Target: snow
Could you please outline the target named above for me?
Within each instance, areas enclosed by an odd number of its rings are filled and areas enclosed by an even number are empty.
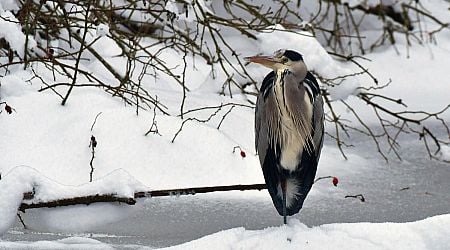
[[[11,11],[15,11],[19,10],[19,7],[16,1],[14,0],[2,0],[0,4],[0,11],[2,10]]]
[[[330,224],[309,228],[297,220],[290,220],[287,226],[276,227],[253,231],[242,228],[236,228],[216,233],[191,242],[165,249],[274,249],[448,249],[450,245],[448,237],[450,230],[448,226],[450,222],[450,215],[442,215],[411,223],[356,223]]]
[[[11,73],[0,79],[0,101],[5,101],[16,110],[11,115],[0,113],[0,236],[6,234],[16,221],[17,210],[22,202],[27,203],[94,194],[115,194],[122,197],[132,197],[135,191],[203,186],[262,183],[263,179],[253,141],[253,109],[236,105],[217,130],[221,119],[231,107],[224,107],[208,122],[187,121],[182,130],[172,142],[183,121],[178,115],[182,94],[178,84],[165,75],[144,78],[143,84],[166,106],[170,116],[157,113],[156,120],[160,135],[151,133],[144,137],[153,122],[153,110],[140,110],[137,116],[134,109],[97,88],[75,88],[65,106],[60,105],[60,99],[51,91],[37,92],[43,85],[20,66],[10,66]],[[235,224],[233,229],[223,231],[171,248],[176,249],[242,248],[247,249],[333,248],[358,249],[372,248],[387,249],[450,249],[450,214],[444,214],[419,221],[404,223],[348,223],[330,224],[308,227],[297,219],[291,219],[287,226],[270,227],[262,230],[249,230]],[[430,79],[446,79],[450,62],[450,50],[446,47],[450,38],[447,31],[441,35],[437,44],[413,45],[407,59],[405,42],[399,39],[397,49],[382,49],[366,55],[372,61],[364,63],[382,83],[392,79],[395,84],[380,92],[401,96],[410,108],[437,111],[448,104],[448,82],[441,80],[430,83]],[[310,33],[302,31],[297,34],[288,32],[279,24],[257,35],[256,42],[242,41],[241,37],[230,35],[229,39],[242,57],[259,53],[270,54],[279,49],[279,38],[285,40],[283,47],[301,52],[309,69],[327,78],[333,78],[354,73],[354,66],[334,60]],[[90,232],[101,226],[116,225],[122,223],[146,206],[138,202],[135,206],[115,204],[96,204],[54,208],[36,209],[34,220],[25,220],[30,230],[57,232]],[[245,97],[236,94],[233,98],[217,95],[226,77],[213,69],[202,60],[187,56],[187,86],[192,90],[187,95],[185,110],[228,103],[247,104]],[[345,195],[343,190],[354,183],[345,182],[347,177],[358,171],[363,172],[384,167],[372,166],[372,158],[366,158],[358,154],[348,154],[350,160],[344,161],[336,147],[325,145],[317,176],[339,175],[339,189],[329,185],[316,184],[309,196],[325,199]],[[45,241],[12,241],[0,240],[0,248],[17,249],[103,249],[116,247],[85,236]],[[100,24],[88,33],[87,40],[96,42],[92,45],[121,75],[125,70],[126,60],[120,56],[121,50],[109,37],[109,26]],[[327,88],[333,100],[346,100],[353,103],[360,88],[372,80],[360,75],[347,78],[339,85]],[[4,37],[19,54],[23,54],[25,37],[19,25],[0,19],[0,37]],[[153,46],[148,49],[166,63],[168,68],[181,71],[180,54],[170,50],[160,52],[161,46]],[[87,54],[90,61],[81,63],[81,67],[114,82],[114,78],[106,73],[101,63],[94,56]],[[192,6],[188,6],[188,16],[175,1],[168,1],[164,8],[179,15],[179,21],[191,22],[194,15]],[[2,1],[0,5],[0,17],[17,21],[11,12],[17,8],[14,1]],[[231,195],[233,199],[252,198],[259,200],[269,199],[266,192],[243,192]],[[93,134],[98,142],[95,152],[93,182],[89,183],[91,151],[89,141]],[[69,79],[52,79],[52,72],[35,63],[35,68],[47,82],[63,82]],[[248,65],[250,74],[261,80],[268,71],[262,67]],[[185,117],[207,118],[216,110],[210,109],[191,113]],[[440,153],[441,160],[450,161],[450,146],[443,146]],[[22,201],[23,193],[34,190],[34,200]],[[76,51],[76,43],[73,47],[53,41],[54,45],[70,51]],[[347,1],[352,5],[361,3],[373,5],[376,1]],[[246,158],[233,150],[237,145],[246,153]],[[219,197],[217,209],[221,209],[221,195],[214,194],[208,197]],[[209,1],[198,1],[211,12]],[[359,104],[354,107],[363,112],[367,107]],[[36,42],[30,37],[29,46],[34,47]],[[371,122],[367,111],[361,115]],[[66,87],[56,88],[64,95]],[[147,246],[129,246],[136,249]],[[442,116],[450,117],[449,111]],[[369,36],[370,30],[363,34]],[[93,127],[94,118],[98,115]]]
[[[0,235],[4,234],[12,225],[15,221],[15,216],[19,207],[22,202],[28,204],[51,201],[68,197],[80,197],[95,194],[113,194],[119,197],[128,197],[133,198],[136,191],[145,191],[149,189],[137,181],[131,176],[123,170],[116,170],[106,176],[91,183],[87,183],[80,186],[68,186],[60,184],[47,178],[31,167],[20,166],[14,168],[2,176],[0,183],[0,199],[3,201],[0,207]],[[116,217],[123,218],[126,213],[124,213],[128,208],[120,209],[120,206],[110,205],[93,205],[95,206],[81,207],[59,208],[55,210],[45,211],[42,217],[49,228],[72,231],[80,231],[87,230],[93,226],[97,226],[102,223],[110,223],[117,220]],[[22,201],[23,194],[34,190],[34,199]],[[65,219],[66,223],[61,224],[61,218]],[[100,215],[97,212],[102,211]],[[72,216],[76,214],[80,216]]]
[[[21,26],[17,23],[19,22],[12,12],[7,10],[7,11],[3,10],[0,4],[0,38],[4,38],[10,45],[12,50],[16,51],[20,57],[24,57],[24,51],[26,38],[25,34],[21,30]],[[36,47],[36,41],[30,35],[28,38],[28,48],[31,49]]]
[[[113,247],[96,240],[84,237],[71,237],[63,239],[54,241],[48,241],[26,242],[4,242],[0,240],[0,248],[13,249],[49,249],[47,250],[54,249],[114,249]]]
[[[97,27],[97,33],[95,33],[99,36],[104,36],[109,35],[109,26],[106,24],[99,24]]]
[[[439,156],[441,160],[450,162],[450,146],[446,145],[445,145],[441,147],[440,151]]]
[[[345,249],[437,249],[446,249],[450,248],[448,237],[450,233],[450,215],[441,215],[428,218],[420,221],[405,223],[352,223],[328,224],[310,228],[295,219],[289,220],[287,225],[276,227],[270,227],[263,230],[247,230],[241,227],[215,233],[190,242],[164,249],[233,249]],[[71,237],[53,241],[19,242],[4,242],[0,240],[0,248],[15,249],[27,248],[32,249],[109,249],[114,247],[86,237]],[[133,249],[155,249],[136,245],[127,247]]]

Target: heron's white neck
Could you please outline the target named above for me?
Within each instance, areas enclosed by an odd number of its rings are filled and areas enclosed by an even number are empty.
[[[312,114],[312,109],[311,105],[307,105],[309,102],[308,95],[304,92],[298,92],[302,81],[305,79],[307,73],[306,66],[302,63],[297,63],[292,67],[285,67],[276,71],[276,79],[274,83],[273,91],[277,109],[275,113],[277,114],[277,120],[280,126],[277,126],[275,138],[281,147],[281,151],[280,164],[282,168],[292,171],[296,170],[299,158],[307,140],[311,135],[310,121]],[[304,114],[297,112],[298,107],[303,107]]]
[[[307,69],[306,64],[302,61],[297,61],[299,62],[294,62],[289,65],[281,64],[277,64],[277,66],[274,70],[278,78],[287,73],[286,71],[287,69],[290,74],[292,74],[297,78],[299,82],[304,80],[307,74]]]

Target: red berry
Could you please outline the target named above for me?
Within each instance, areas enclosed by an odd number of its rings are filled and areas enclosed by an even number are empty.
[[[340,182],[339,181],[337,177],[333,177],[332,179],[332,183],[334,186],[338,186],[336,185]]]
[[[246,153],[245,152],[241,150],[240,153],[241,157],[244,158],[246,157]]]

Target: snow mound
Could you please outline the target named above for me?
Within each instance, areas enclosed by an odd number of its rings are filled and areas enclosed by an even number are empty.
[[[406,223],[363,223],[329,224],[310,228],[296,220],[290,220],[287,226],[273,227],[262,230],[255,231],[242,228],[236,228],[220,232],[180,245],[168,248],[167,249],[275,249],[450,249],[450,227],[448,227],[450,220],[450,215],[442,215],[440,216],[431,217],[421,221]]]
[[[116,170],[104,177],[93,182],[78,186],[66,186],[47,178],[31,167],[21,166],[13,169],[0,180],[0,199],[2,202],[0,205],[0,235],[4,234],[15,222],[16,214],[21,203],[32,203],[43,202],[65,198],[77,197],[98,194],[114,194],[121,197],[133,197],[136,190],[140,191],[149,189],[131,177],[125,170]],[[72,225],[74,223],[61,223],[62,218],[71,218],[71,215],[75,214],[72,208],[61,208],[53,211],[60,211],[49,216],[48,221],[50,225],[55,224],[64,227]],[[95,224],[99,222],[99,219],[92,220],[92,218],[98,218],[92,206],[88,208],[86,219],[80,221],[79,216],[75,220],[83,227],[82,221],[86,222],[90,221]],[[103,206],[101,210],[112,211],[108,214],[120,215],[116,208]],[[23,193],[34,191],[34,198],[31,200],[23,200]],[[106,221],[105,216],[101,216],[101,221]],[[69,227],[71,231],[75,227]],[[57,223],[52,223],[52,221],[57,221]],[[97,213],[100,210],[96,209]]]
[[[114,248],[106,244],[96,240],[88,238],[80,237],[70,237],[59,240],[53,241],[22,242],[4,242],[0,241],[0,248],[11,249],[114,249]]]

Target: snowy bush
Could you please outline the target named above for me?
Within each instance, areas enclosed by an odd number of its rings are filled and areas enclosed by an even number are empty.
[[[335,139],[340,148],[346,144],[344,135],[351,129],[371,136],[379,152],[384,156],[386,152],[380,145],[380,138],[387,138],[389,150],[396,152],[395,137],[404,132],[412,132],[421,135],[432,158],[442,143],[449,142],[435,136],[433,130],[423,125],[425,121],[435,119],[439,121],[441,115],[448,107],[440,111],[408,110],[400,97],[388,96],[382,89],[391,82],[381,82],[364,66],[365,52],[405,43],[407,49],[414,44],[434,42],[434,34],[448,28],[448,24],[440,20],[439,10],[433,9],[432,3],[405,0],[373,1],[320,1],[316,2],[294,1],[208,1],[204,0],[188,1],[181,0],[159,1],[124,0],[120,1],[84,1],[77,3],[53,1],[8,1],[1,5],[0,34],[2,64],[0,71],[1,75],[7,75],[14,69],[22,68],[29,69],[35,75],[31,81],[42,85],[40,91],[51,91],[60,97],[63,105],[67,103],[73,90],[82,87],[98,87],[136,107],[136,114],[141,109],[155,109],[164,115],[185,115],[185,99],[191,90],[204,89],[232,97],[238,94],[252,106],[263,74],[252,67],[248,67],[241,59],[252,53],[270,53],[282,46],[303,52],[308,67],[321,80],[328,110],[326,119],[335,125],[333,131],[328,130],[328,135]],[[377,120],[381,131],[371,131],[359,112],[352,109],[356,102],[347,100],[350,95],[372,108],[373,118]],[[165,99],[158,99],[152,88],[178,90],[181,101],[179,110],[167,108]],[[354,122],[349,122],[341,110],[347,110]]]

